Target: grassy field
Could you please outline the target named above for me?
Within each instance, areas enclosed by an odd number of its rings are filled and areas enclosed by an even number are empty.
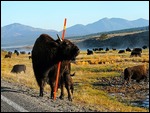
[[[122,54],[118,54],[118,50],[114,51],[104,52],[99,52],[95,53],[92,55],[86,55],[86,51],[81,51],[81,52],[78,57],[77,56],[76,62],[71,64],[72,66],[71,73],[76,72],[76,74],[73,78],[75,89],[73,98],[73,102],[82,104],[82,103],[95,108],[100,111],[105,111],[106,109],[111,112],[115,111],[116,112],[130,112],[134,111],[141,112],[148,112],[149,110],[145,108],[143,108],[131,106],[126,103],[122,103],[118,101],[117,100],[117,99],[110,96],[104,91],[102,90],[98,90],[93,84],[93,83],[98,81],[98,79],[102,77],[121,76],[123,75],[123,70],[127,67],[143,64],[149,66],[149,49],[145,49],[142,53],[142,57],[129,57],[131,52],[127,52]],[[6,80],[13,82],[18,82],[18,83],[26,85],[28,87],[33,88],[39,90],[39,88],[36,82],[33,71],[32,67],[32,63],[31,58],[29,61],[28,55],[23,55],[17,56],[13,53],[12,58],[4,58],[4,57],[7,52],[3,51],[1,51],[1,77]],[[11,73],[10,72],[14,64],[25,64],[27,68],[26,73],[15,74]],[[46,84],[45,91],[50,92],[50,88]]]

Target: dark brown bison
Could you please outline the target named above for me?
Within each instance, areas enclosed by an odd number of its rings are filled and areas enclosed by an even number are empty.
[[[93,51],[88,49],[87,49],[87,55],[89,55],[93,54]]]
[[[20,54],[26,54],[26,52],[24,51],[20,51]]]
[[[72,100],[71,94],[72,93],[73,94],[74,87],[73,85],[73,81],[71,77],[72,76],[74,76],[74,74],[70,74],[71,69],[71,65],[70,62],[66,61],[62,61],[61,66],[60,72],[60,76],[59,81],[58,88],[61,88],[61,94],[59,98],[62,99],[64,98],[64,84],[66,89],[67,89],[68,97],[68,98],[71,102]],[[48,83],[50,84],[51,88],[51,98],[55,97],[54,96],[54,90],[56,78],[57,68],[58,64],[56,64],[56,65],[51,68],[53,69],[49,72],[48,81],[49,79]],[[70,94],[70,90],[71,92]]]
[[[142,48],[134,48],[133,51],[137,51],[142,53]]]
[[[10,50],[5,56],[4,58],[11,58],[12,54],[12,52]]]
[[[118,54],[119,53],[125,53],[125,50],[119,50]]]
[[[124,80],[125,80],[124,84],[126,84],[126,82],[129,83],[131,82],[131,79],[136,80],[136,82],[140,82],[140,80],[145,79],[146,82],[147,78],[147,70],[146,65],[139,65],[137,66],[129,67],[124,70]]]
[[[50,77],[50,76],[54,76],[53,74],[51,75],[51,74],[49,75],[50,72],[54,67],[54,66],[58,64],[59,61],[69,61],[76,58],[75,57],[79,54],[79,49],[76,45],[69,41],[70,40],[64,39],[63,42],[60,38],[56,40],[55,40],[50,36],[46,34],[41,34],[36,40],[32,50],[32,61],[34,73],[35,77],[40,88],[40,96],[43,96],[43,89],[48,77],[49,76],[51,80],[52,79],[56,79],[54,77]]]
[[[108,49],[107,47],[105,51],[109,51],[109,47]]]
[[[32,59],[32,56],[29,56],[29,59]]]
[[[141,57],[142,49],[143,48],[134,48],[131,53],[130,57],[134,57],[133,56],[137,57],[137,56]]]
[[[14,55],[15,53],[18,57],[19,56],[19,52],[16,50],[14,50]]]
[[[145,45],[141,47],[144,49],[146,49],[148,47]]]
[[[126,51],[131,52],[131,49],[128,47],[126,50]]]
[[[137,56],[141,57],[141,53],[142,52],[138,51],[133,50],[131,53],[130,57],[135,57],[133,56],[137,57]]]
[[[16,64],[18,65],[14,65],[12,70],[10,71],[13,73],[19,73],[23,71],[24,71],[24,74],[26,70],[26,66],[23,64]]]
[[[6,54],[4,58],[11,58],[12,55],[10,54]]]

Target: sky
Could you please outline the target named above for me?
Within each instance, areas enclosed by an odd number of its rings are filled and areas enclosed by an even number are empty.
[[[65,17],[67,20],[66,28],[67,26],[67,28],[72,26],[76,24],[81,24],[86,25],[97,21],[101,19],[106,17],[109,18],[121,18],[129,20],[135,20],[141,18],[143,18],[149,20],[149,1],[98,1],[1,1],[1,27],[11,24],[15,23],[19,23],[25,25],[31,26],[36,28],[49,29],[60,31],[63,29],[64,21]]]

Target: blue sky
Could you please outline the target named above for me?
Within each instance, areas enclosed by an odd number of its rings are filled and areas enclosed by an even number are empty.
[[[63,29],[63,23],[65,18],[67,18],[67,23],[66,27],[68,27],[72,26],[76,24],[81,24],[86,25],[90,23],[92,23],[106,17],[109,18],[115,17],[116,18],[123,18],[129,20],[135,20],[139,18],[143,18],[149,20],[149,1],[119,1],[121,2],[115,1],[64,1],[15,1],[1,1],[1,27],[14,23],[20,23],[22,24],[31,26],[36,28],[51,29],[55,30],[60,31]]]

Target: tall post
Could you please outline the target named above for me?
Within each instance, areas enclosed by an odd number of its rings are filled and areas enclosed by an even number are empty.
[[[56,94],[58,87],[58,81],[60,73],[61,60],[60,62],[59,60],[57,71],[56,79],[54,91],[54,101],[56,98]],[[67,21],[66,17],[64,21],[64,26],[62,36],[62,40],[64,40],[65,33],[66,29],[66,19]]]

